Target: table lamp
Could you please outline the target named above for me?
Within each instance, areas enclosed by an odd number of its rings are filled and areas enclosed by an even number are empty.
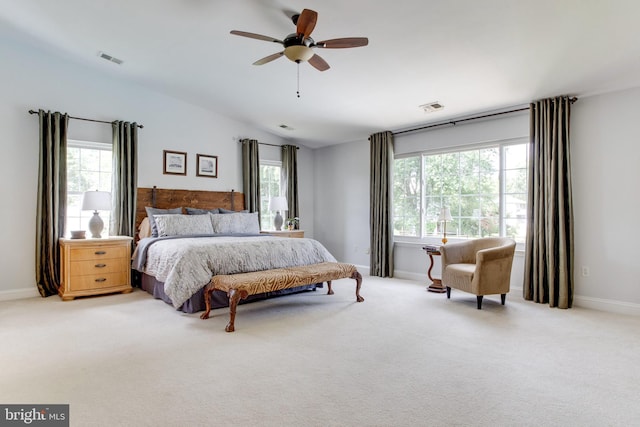
[[[101,238],[101,233],[104,228],[104,222],[100,217],[98,211],[100,210],[107,211],[111,209],[111,196],[109,192],[101,191],[88,191],[83,194],[82,210],[92,210],[95,212],[89,222],[89,229],[92,234],[91,238]]]
[[[453,219],[451,215],[450,208],[446,207],[441,209],[438,219],[439,222],[443,222],[443,233],[442,244],[446,244],[448,240],[446,237],[446,222],[449,221],[453,221]]]
[[[268,209],[271,211],[276,211],[276,215],[274,219],[274,225],[276,230],[280,231],[283,224],[283,219],[280,212],[288,211],[288,207],[286,197],[281,196],[277,196],[270,199]]]

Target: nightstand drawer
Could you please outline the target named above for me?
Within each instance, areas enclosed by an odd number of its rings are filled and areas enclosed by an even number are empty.
[[[73,283],[73,289],[77,291],[88,290],[96,290],[102,288],[108,288],[129,283],[128,272],[116,272],[114,273],[98,274],[82,276],[76,276],[72,277]]]
[[[127,271],[128,267],[128,263],[121,258],[119,259],[107,258],[109,259],[96,259],[81,261],[74,261],[70,262],[70,274],[72,278],[76,276],[95,275]]]
[[[128,248],[124,246],[111,246],[105,245],[101,246],[82,248],[72,248],[70,251],[70,256],[74,261],[85,260],[93,260],[128,257]]]

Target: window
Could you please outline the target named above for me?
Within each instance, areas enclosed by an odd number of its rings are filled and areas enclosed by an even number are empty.
[[[67,148],[67,203],[66,230],[88,230],[88,223],[93,214],[91,211],[81,211],[83,192],[97,190],[111,192],[112,164],[112,148],[111,144],[69,140]],[[108,235],[110,212],[100,212],[100,216],[105,224],[102,236]]]
[[[396,158],[394,164],[394,235],[421,238],[442,235],[442,223],[437,221],[441,208],[450,207],[453,221],[447,223],[447,236],[470,238],[497,236],[510,236],[520,243],[524,242],[526,229],[528,142],[518,141],[447,152],[430,152]]]
[[[275,230],[274,223],[275,212],[270,211],[268,208],[270,199],[273,197],[281,195],[280,189],[281,181],[281,171],[282,169],[281,162],[269,161],[260,161],[260,199],[261,209],[260,214],[261,228],[265,230]],[[282,212],[283,219],[286,213]]]

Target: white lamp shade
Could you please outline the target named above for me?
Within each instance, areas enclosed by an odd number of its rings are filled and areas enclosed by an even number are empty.
[[[92,210],[96,211],[101,210],[111,210],[111,196],[109,192],[101,191],[88,191],[83,194],[82,210]]]
[[[450,208],[446,207],[441,209],[440,214],[438,218],[438,221],[453,221],[452,214],[451,216]]]
[[[287,202],[286,197],[280,196],[276,196],[278,197],[273,197],[270,199],[268,209],[271,211],[288,211],[288,206]]]

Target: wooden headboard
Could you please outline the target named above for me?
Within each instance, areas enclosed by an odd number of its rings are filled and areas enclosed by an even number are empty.
[[[206,209],[223,208],[231,210],[240,211],[244,209],[244,193],[234,191],[226,192],[170,189],[162,189],[154,187],[152,188],[137,188],[136,233],[141,222],[147,216],[145,206],[154,207],[162,209],[167,209],[179,207],[190,207],[202,209]]]

